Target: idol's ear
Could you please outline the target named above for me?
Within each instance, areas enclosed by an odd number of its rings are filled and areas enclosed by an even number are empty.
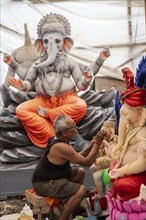
[[[74,42],[71,36],[66,36],[65,38],[64,36],[62,48],[62,52],[66,55],[70,52],[71,49],[74,44]]]
[[[144,126],[146,119],[146,111],[144,107],[140,109],[139,108],[140,113],[139,118],[139,123],[138,121],[139,126]]]
[[[44,48],[42,39],[40,38],[39,38],[34,42],[34,46],[38,54],[39,53],[41,55],[45,52],[45,48]]]

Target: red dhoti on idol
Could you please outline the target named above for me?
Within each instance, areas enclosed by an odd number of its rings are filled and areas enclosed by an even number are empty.
[[[127,200],[132,199],[138,197],[140,192],[140,188],[141,184],[142,184],[146,185],[146,171],[141,173],[122,177],[117,179],[111,179],[112,183],[111,194],[111,196],[117,198],[122,201],[129,201]],[[113,170],[113,169],[115,165],[115,161],[113,161],[110,166],[110,169],[108,170]]]

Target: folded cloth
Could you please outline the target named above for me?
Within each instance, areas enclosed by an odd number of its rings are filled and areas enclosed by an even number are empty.
[[[48,204],[49,206],[54,207],[54,206],[57,207],[61,204],[61,200],[57,198],[54,198],[45,196],[44,198]],[[27,191],[32,194],[37,195],[35,191],[33,190],[35,189],[31,189],[27,190]]]

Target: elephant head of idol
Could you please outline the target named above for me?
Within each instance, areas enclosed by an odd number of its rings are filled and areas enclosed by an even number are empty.
[[[37,61],[34,65],[35,68],[42,68],[51,65],[55,60],[55,59],[61,55],[67,55],[70,51],[74,43],[73,40],[70,35],[71,34],[70,25],[67,19],[61,15],[57,14],[50,13],[43,17],[39,22],[37,30],[38,38],[35,42],[35,45],[36,49],[43,55],[40,57],[44,57],[41,61]]]
[[[127,135],[126,131],[128,127],[132,129],[142,127],[145,125],[146,121],[146,88],[134,85],[134,77],[132,72],[129,68],[126,68],[122,69],[123,76],[125,79],[127,88],[121,95],[122,106],[120,110],[120,120],[118,132],[119,134],[118,142],[116,146],[112,149],[111,156],[116,159],[120,159],[120,152],[124,151],[124,143],[125,143],[127,139]],[[145,70],[145,76],[146,74],[146,68]]]

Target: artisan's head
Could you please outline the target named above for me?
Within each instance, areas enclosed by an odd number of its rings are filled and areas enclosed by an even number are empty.
[[[55,133],[58,138],[61,138],[67,141],[71,140],[73,138],[77,135],[77,128],[75,122],[74,123],[73,119],[66,115],[59,115],[55,120],[53,126],[54,124],[54,127]]]

